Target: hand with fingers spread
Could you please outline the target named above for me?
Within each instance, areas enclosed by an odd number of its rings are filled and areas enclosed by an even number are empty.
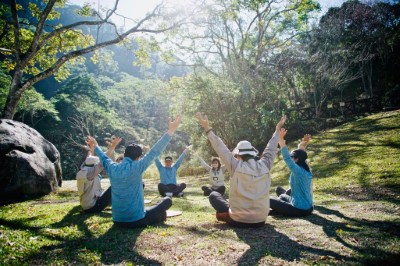
[[[113,154],[115,150],[115,149],[122,140],[122,138],[120,137],[114,137],[111,139],[111,143],[110,141],[107,141],[108,148],[108,152],[107,150],[106,155],[112,158],[114,158]]]
[[[203,116],[199,111],[196,115],[197,120],[198,118],[199,123],[204,129],[207,133],[210,129],[209,126],[209,122],[207,116],[205,115]]]
[[[176,130],[179,126],[181,122],[181,115],[177,115],[177,116],[174,121],[170,118],[169,117],[168,128],[168,133],[171,137],[175,132]]]
[[[90,148],[92,151],[97,145],[98,147],[98,144],[95,138],[91,136],[87,136],[86,141],[87,144]]]

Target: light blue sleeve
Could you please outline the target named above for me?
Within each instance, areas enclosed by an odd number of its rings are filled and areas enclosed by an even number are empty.
[[[94,150],[96,155],[100,158],[100,161],[107,173],[110,175],[111,171],[112,172],[116,165],[116,163],[111,160],[100,148],[99,146],[96,146]]]
[[[165,133],[160,139],[150,150],[139,162],[139,167],[141,171],[145,171],[156,158],[160,156],[160,155],[164,150],[171,139],[171,137],[169,134]]]
[[[159,171],[163,166],[158,157],[155,159],[156,168],[157,167]]]
[[[180,156],[176,162],[173,166],[176,170],[178,170],[182,163],[186,155],[187,151],[185,150]]]
[[[287,146],[286,146],[281,149],[281,151],[282,155],[285,162],[291,172],[298,175],[302,175],[302,168],[298,165],[291,159],[289,151]]]

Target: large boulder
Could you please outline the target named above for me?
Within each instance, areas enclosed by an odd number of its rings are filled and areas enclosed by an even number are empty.
[[[61,186],[62,180],[60,160],[60,154],[53,144],[43,138],[43,136],[34,129],[22,123],[16,121],[5,119],[0,119],[0,204],[11,202],[20,201],[30,198],[45,195],[56,190],[57,186]]]

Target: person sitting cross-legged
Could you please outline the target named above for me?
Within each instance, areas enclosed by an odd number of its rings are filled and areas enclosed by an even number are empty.
[[[209,173],[209,180],[210,186],[202,186],[201,188],[203,191],[203,195],[205,196],[209,196],[213,191],[217,191],[218,192],[222,195],[224,195],[225,191],[224,174],[224,169],[222,165],[221,166],[220,158],[216,157],[212,157],[211,161],[211,165],[208,165],[199,155],[195,154],[200,163]]]
[[[104,169],[98,157],[94,155],[94,147],[84,146],[87,150],[87,156],[84,162],[81,166],[79,171],[76,176],[79,198],[80,196],[80,204],[82,208],[85,213],[95,213],[103,211],[105,208],[111,204],[111,186],[103,192],[101,186],[101,179],[100,172]],[[122,138],[114,138],[109,144],[109,148],[106,154],[111,157],[116,147],[120,142]]]
[[[149,151],[145,156],[143,152],[142,146],[137,144],[131,144],[126,147],[123,159],[121,163],[116,163],[109,159],[98,146],[97,141],[92,137],[88,136],[88,142],[95,146],[95,152],[99,157],[102,164],[109,175],[112,189],[112,216],[114,224],[118,226],[131,228],[144,227],[148,225],[162,222],[166,220],[166,210],[170,208],[172,204],[172,200],[167,197],[163,198],[155,205],[145,208],[144,205],[144,196],[142,176],[144,172],[151,164],[164,150],[181,121],[181,117],[178,115],[174,121],[169,121],[168,131],[161,138]]]
[[[160,177],[160,182],[158,185],[158,189],[161,196],[166,196],[170,197],[174,196],[181,197],[183,196],[183,191],[186,187],[186,184],[184,183],[177,184],[177,172],[183,161],[188,151],[190,146],[188,146],[182,153],[179,157],[177,161],[173,165],[172,157],[167,155],[164,159],[164,166],[157,157],[155,161]]]
[[[311,139],[311,135],[309,134],[305,134],[302,141],[298,144],[298,149],[300,149],[304,151],[306,151],[306,149]],[[278,197],[279,197],[284,194],[290,196],[291,196],[291,188],[286,189],[280,186],[279,185],[276,189],[276,193]]]
[[[307,157],[307,154],[304,147],[299,146],[299,148],[289,153],[286,143],[284,138],[287,132],[283,127],[280,132],[279,144],[281,148],[282,157],[291,172],[289,177],[290,189],[290,193],[282,188],[278,187],[277,192],[279,199],[270,198],[270,202],[271,214],[280,214],[293,217],[306,216],[311,214],[313,210],[312,181],[312,173],[306,161]],[[308,136],[308,140],[306,144],[308,144],[309,138]]]
[[[204,129],[212,146],[221,159],[227,170],[231,175],[229,197],[229,202],[219,193],[214,191],[210,194],[209,199],[210,203],[216,211],[216,216],[217,220],[222,221],[233,227],[247,227],[254,228],[264,226],[270,209],[269,202],[269,191],[271,182],[270,177],[270,169],[271,169],[278,150],[279,131],[286,119],[284,115],[276,126],[275,132],[264,150],[260,159],[257,158],[258,152],[249,141],[240,141],[232,152],[228,148],[219,137],[215,135],[209,125],[208,119],[199,112],[197,117],[200,124]]]

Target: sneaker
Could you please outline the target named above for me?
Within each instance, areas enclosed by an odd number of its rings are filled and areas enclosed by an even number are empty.
[[[183,197],[184,193],[182,192],[181,191],[178,195],[178,197]]]
[[[172,198],[173,194],[174,193],[168,192],[164,194],[166,195],[166,196],[170,198]]]
[[[278,197],[286,192],[286,190],[282,187],[278,186],[276,189],[276,193]]]

